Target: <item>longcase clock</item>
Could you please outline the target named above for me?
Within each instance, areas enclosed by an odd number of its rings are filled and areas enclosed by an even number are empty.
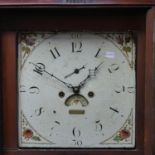
[[[150,155],[155,153],[153,148],[155,141],[153,130],[154,130],[154,98],[153,94],[154,90],[154,21],[155,15],[154,2],[124,1],[102,2],[97,1],[80,1],[24,2],[9,2],[4,3],[0,2],[0,22],[1,72],[1,117],[0,121],[1,129],[1,153],[5,155],[22,155],[26,154],[47,155],[77,154],[122,155]]]

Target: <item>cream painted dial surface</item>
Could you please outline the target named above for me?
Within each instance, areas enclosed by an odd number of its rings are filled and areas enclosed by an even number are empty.
[[[19,94],[19,146],[24,147],[53,148],[135,148],[135,94],[136,90],[135,75],[135,44],[132,34],[126,33],[106,33],[84,32],[60,32],[58,33],[21,33],[18,38],[18,72],[19,80],[18,84]]]

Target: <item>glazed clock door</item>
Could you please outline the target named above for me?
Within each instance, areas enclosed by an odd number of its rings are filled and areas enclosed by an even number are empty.
[[[135,127],[136,87],[135,55],[136,49],[135,39],[131,33],[125,32],[121,33],[115,32],[108,33],[98,32],[58,32],[24,33],[20,32],[18,36],[18,112],[18,139],[20,147],[51,148],[135,148]]]

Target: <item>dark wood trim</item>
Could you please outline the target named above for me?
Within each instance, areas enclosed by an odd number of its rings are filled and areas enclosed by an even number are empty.
[[[2,101],[2,95],[3,97],[2,92],[2,87],[0,87],[0,148],[4,147],[2,146],[3,142],[3,128],[2,130],[3,124],[2,122],[3,118],[3,113],[2,115],[3,111],[2,108],[3,110]],[[0,53],[0,67],[1,65],[0,69],[0,73],[2,73],[2,66],[3,62],[2,57],[2,52],[1,52]],[[0,86],[2,86],[2,76],[0,76]],[[0,45],[0,51],[1,51],[1,46],[1,44]],[[0,41],[1,43],[1,38],[0,37]]]
[[[143,129],[144,123],[144,114],[145,94],[145,84],[144,86],[145,80],[145,69],[143,69],[143,66],[145,66],[145,59],[144,61],[145,53],[145,32],[143,31],[141,31],[136,34],[137,36],[137,51],[136,57],[137,61],[136,70],[137,71],[136,74],[137,75],[136,82],[137,87],[135,88],[137,89],[136,96],[136,148],[142,151],[141,154],[144,154],[143,149],[144,151],[144,130],[145,126]]]
[[[103,8],[97,8],[99,7],[91,9],[91,8],[65,9],[49,9],[51,8],[43,9],[20,9],[14,10],[10,9],[4,10],[0,10],[0,30],[3,31],[11,30],[14,31],[45,31],[54,30],[65,31],[73,29],[79,31],[90,29],[90,30],[99,31],[104,29],[104,31],[117,31],[136,30],[139,26],[139,30],[143,29],[143,25],[145,25],[145,19],[142,19],[145,15],[147,8],[121,8],[123,9],[117,8],[116,9],[110,8],[111,9]],[[112,19],[121,26],[116,26],[116,25],[112,23]],[[87,23],[91,23],[91,27],[89,24]],[[94,20],[92,24],[92,19]],[[121,21],[126,21],[124,22]]]
[[[145,83],[145,128],[145,151],[152,155],[155,154],[155,114],[155,7],[154,7],[148,11],[146,23],[146,56],[145,54],[146,66]]]
[[[42,150],[38,151],[34,150],[9,150],[11,151],[7,150],[9,151],[5,151],[1,152],[4,153],[1,155],[95,155],[93,154],[100,155],[144,155],[143,152],[138,152],[137,154],[137,151],[132,151],[128,152],[122,151],[113,151],[113,153],[110,151],[96,151],[92,150],[88,151],[89,150],[79,151],[75,150],[61,151],[56,150],[52,151]],[[150,154],[145,154],[148,155]]]
[[[17,148],[17,114],[17,105],[16,94],[17,96],[16,89],[16,37],[15,33],[11,32],[5,32],[1,34],[1,40],[2,60],[3,62],[2,67],[3,65],[2,72],[2,88],[3,88],[2,92],[3,98],[2,97],[3,118],[2,123],[3,131],[2,144],[3,148]]]
[[[155,1],[153,0],[51,0],[53,1],[49,0],[21,0],[0,0],[0,5],[3,6],[12,6],[10,7],[17,6],[39,6],[39,5],[43,7],[43,6],[50,5],[96,5],[94,4],[99,5],[120,6],[126,5],[131,6],[137,5],[142,6],[151,5],[155,5]]]

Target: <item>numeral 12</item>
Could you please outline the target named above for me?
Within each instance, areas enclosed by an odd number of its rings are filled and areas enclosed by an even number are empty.
[[[72,50],[73,54],[75,52],[82,52],[82,42],[72,42]]]

